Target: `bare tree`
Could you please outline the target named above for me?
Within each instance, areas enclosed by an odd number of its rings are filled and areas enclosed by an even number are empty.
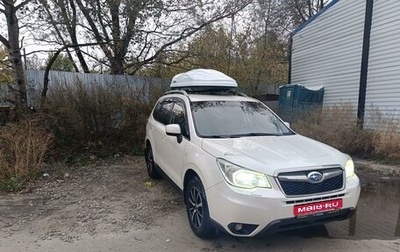
[[[272,13],[275,1],[271,0],[257,0],[259,7],[258,12],[258,16],[259,16],[262,23],[261,49],[261,53],[260,62],[265,63],[267,59],[269,43],[268,38],[268,33],[269,35],[271,29],[270,25],[272,17]],[[256,76],[254,88],[257,93],[259,87],[261,83],[261,76],[265,71],[266,70],[262,68],[258,68],[256,72]]]
[[[285,0],[287,6],[292,14],[294,19],[293,19],[296,23],[297,24],[304,22],[317,13],[331,0]]]
[[[45,101],[47,94],[48,89],[49,77],[50,70],[51,70],[53,65],[62,51],[66,50],[69,48],[83,47],[87,46],[98,45],[97,43],[89,43],[85,44],[81,44],[65,45],[57,50],[56,52],[52,54],[50,58],[49,58],[45,68],[44,75],[43,84],[43,88],[41,93],[42,103]]]
[[[78,31],[79,23],[81,23],[81,16],[76,7],[75,0],[39,0],[34,2],[30,5],[36,10],[33,14],[30,20],[25,22],[25,26],[35,40],[39,42],[42,42],[60,47],[73,44],[79,44],[78,38],[79,36]],[[82,71],[87,73],[90,72],[89,67],[84,56],[84,54],[78,46],[73,48],[67,48],[65,51],[69,60],[72,64],[76,72]],[[77,63],[79,62],[80,68],[78,67]]]
[[[49,43],[56,39],[58,44],[63,46],[81,43],[98,43],[92,50],[95,53],[86,53],[86,56],[107,66],[111,74],[136,73],[142,66],[153,63],[160,54],[168,52],[175,44],[186,39],[206,26],[238,12],[247,6],[252,0],[205,0],[201,1],[183,0],[88,0],[84,1],[80,0],[42,0],[43,10],[40,14],[47,16],[42,20],[52,24],[53,28],[49,30],[46,38]],[[83,57],[79,56],[80,48],[73,48],[83,69]],[[94,55],[100,52],[100,56]]]
[[[0,42],[4,45],[8,52],[13,70],[13,75],[14,81],[16,85],[16,101],[17,105],[21,108],[27,105],[26,94],[26,78],[22,58],[20,44],[20,33],[19,20],[16,14],[23,9],[31,0],[26,0],[22,1],[17,4],[15,0],[0,0],[0,14],[4,15],[6,21],[7,31],[7,35],[0,34]]]

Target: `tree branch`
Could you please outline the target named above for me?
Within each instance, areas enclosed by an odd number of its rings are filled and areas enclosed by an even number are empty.
[[[136,65],[135,69],[132,73],[132,74],[136,73],[138,69],[142,66],[150,63],[154,61],[158,56],[161,53],[167,48],[172,45],[187,38],[203,28],[213,23],[223,19],[232,15],[232,13],[228,13],[212,19],[211,19],[206,22],[203,23],[197,27],[193,27],[187,28],[185,29],[181,32],[179,37],[163,45],[150,57],[140,62],[130,63],[132,64],[127,64],[127,66],[123,69],[125,70]]]
[[[307,20],[305,16],[304,15],[299,3],[299,0],[295,0],[295,8],[300,16],[302,20],[302,22],[305,22]]]
[[[43,89],[41,94],[42,102],[43,103],[47,95],[48,86],[49,78],[49,73],[53,64],[57,58],[60,53],[64,50],[68,48],[73,48],[87,46],[99,45],[99,43],[84,43],[86,44],[81,44],[65,45],[57,50],[49,61],[49,62],[46,67],[45,70],[44,74]]]
[[[0,42],[7,48],[9,48],[10,47],[9,42],[6,38],[1,35],[0,36]]]
[[[18,10],[26,5],[32,1],[33,0],[26,0],[22,2],[15,7],[16,10]]]

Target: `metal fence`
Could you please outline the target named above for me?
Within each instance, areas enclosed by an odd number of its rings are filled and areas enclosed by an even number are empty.
[[[50,71],[49,76],[48,90],[49,94],[53,90],[63,87],[76,85],[78,83],[89,88],[97,86],[105,87],[116,86],[122,86],[120,87],[128,86],[143,93],[145,100],[149,95],[151,85],[152,86],[163,87],[167,87],[170,81],[158,78],[138,76],[120,75],[113,75],[90,73],[63,72],[59,71]],[[29,106],[37,107],[40,103],[40,95],[43,89],[44,70],[26,70],[27,82],[27,98]]]
[[[6,101],[9,93],[9,89],[7,84],[0,83],[0,107],[8,107],[10,104]]]
[[[149,97],[151,88],[149,87],[154,87],[167,89],[170,81],[165,79],[150,77],[123,75],[112,75],[92,73],[60,72],[62,71],[50,71],[49,75],[48,92],[50,95],[52,91],[59,90],[60,87],[72,87],[78,83],[89,88],[97,86],[105,87],[118,86],[125,87],[127,86],[143,93],[144,98]],[[29,106],[37,107],[40,106],[40,96],[43,89],[44,74],[44,70],[27,69],[26,71],[27,85],[27,101]],[[12,97],[11,91],[6,84],[0,84],[0,107],[8,107],[13,105],[5,100],[6,98]],[[279,90],[278,86],[272,85],[262,85],[259,89],[259,93],[266,94],[279,94]],[[242,87],[243,91],[247,93],[246,87]]]

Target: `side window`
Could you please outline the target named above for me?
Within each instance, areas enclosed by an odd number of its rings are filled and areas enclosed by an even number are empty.
[[[179,101],[175,101],[175,104],[172,111],[172,119],[171,124],[179,124],[181,129],[182,135],[185,137],[189,138],[189,133],[187,119],[185,108],[183,102],[178,100]]]
[[[156,120],[165,125],[166,125],[170,124],[171,120],[172,110],[174,102],[170,100],[161,100],[156,106],[154,110],[153,115],[155,119]]]

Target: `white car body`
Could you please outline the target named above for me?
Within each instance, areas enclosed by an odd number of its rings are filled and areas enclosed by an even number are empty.
[[[204,238],[212,236],[211,232],[216,228],[235,236],[252,236],[262,233],[268,233],[349,218],[355,210],[359,198],[360,190],[359,178],[354,174],[354,165],[350,157],[327,145],[297,134],[287,128],[288,135],[271,135],[228,137],[204,137],[199,134],[199,127],[196,123],[192,106],[197,102],[233,102],[259,104],[258,100],[244,96],[234,95],[217,95],[190,93],[178,89],[165,95],[157,103],[179,102],[179,107],[184,107],[186,119],[185,129],[176,124],[162,123],[153,116],[155,108],[149,118],[146,129],[146,159],[148,166],[149,175],[154,178],[159,173],[167,176],[184,194],[186,203],[191,202],[187,186],[200,191],[203,201],[190,210],[188,205],[188,217],[193,231],[200,237]],[[209,79],[204,83],[212,83],[213,74],[221,78],[220,73],[206,70],[193,70],[197,75],[188,75],[197,77],[192,83],[201,83],[201,78]],[[201,224],[194,222],[192,214],[200,211],[208,211],[201,214]],[[210,120],[205,126],[212,128],[214,120]],[[185,76],[185,86],[192,81]],[[231,77],[224,82],[233,85]],[[223,128],[236,126],[228,123]],[[278,118],[280,128],[283,122]],[[312,181],[314,174],[317,181]],[[206,72],[208,76],[201,75]],[[321,188],[326,191],[319,192]]]

